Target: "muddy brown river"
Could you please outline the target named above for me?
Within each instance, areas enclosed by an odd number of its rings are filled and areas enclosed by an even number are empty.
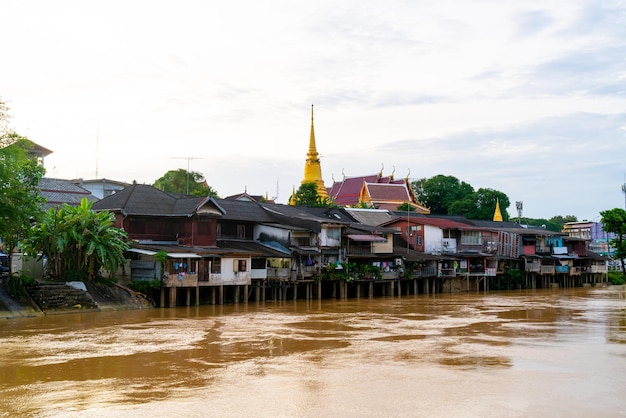
[[[217,306],[61,315],[0,321],[0,417],[29,416],[50,417],[434,417],[626,417],[626,293],[623,287],[588,289],[396,297],[344,300],[286,301]]]

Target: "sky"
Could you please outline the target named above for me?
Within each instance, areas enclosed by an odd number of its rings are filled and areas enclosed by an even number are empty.
[[[169,170],[183,169],[200,172],[221,197],[242,193],[265,195],[283,204],[302,181],[314,104],[316,143],[327,188],[340,178],[382,173],[412,180],[443,174],[471,184],[475,188],[491,188],[505,193],[511,202],[508,213],[516,217],[515,201],[523,201],[523,217],[534,218],[573,215],[579,219],[598,220],[600,211],[626,205],[621,187],[626,181],[626,0],[565,0],[313,1],[163,1],[1,0],[0,5],[0,98],[10,107],[11,125],[16,132],[53,151],[45,160],[46,176],[67,179],[106,179],[151,184]]]

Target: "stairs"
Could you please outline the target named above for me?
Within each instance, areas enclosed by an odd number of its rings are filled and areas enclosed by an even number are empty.
[[[63,284],[42,284],[28,289],[29,294],[42,311],[63,311],[89,309],[97,309],[98,307],[90,294],[82,290]]]

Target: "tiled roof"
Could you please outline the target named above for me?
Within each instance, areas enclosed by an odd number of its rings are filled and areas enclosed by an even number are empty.
[[[151,186],[135,184],[101,200],[92,206],[96,210],[101,210],[120,211],[127,214],[138,215],[169,216],[187,216],[193,213],[210,198],[202,196],[198,197],[181,196],[161,191]],[[220,210],[221,208],[216,204]]]
[[[67,180],[43,177],[39,183],[40,194],[46,201],[43,206],[44,210],[47,210],[53,207],[57,207],[64,203],[73,206],[79,205],[81,200],[84,198],[91,202],[97,202],[98,198],[94,196],[87,190]]]
[[[222,218],[223,220],[240,221],[247,221],[259,223],[271,223],[275,221],[257,202],[251,201],[224,199],[216,199],[219,205],[224,209],[225,213]]]
[[[359,203],[360,192],[364,182],[375,183],[378,179],[378,174],[355,177],[347,177],[339,182],[334,182],[330,189],[328,190],[329,198],[334,201],[335,204],[341,206],[353,206]]]
[[[370,209],[348,208],[343,209],[352,216],[356,221],[366,225],[370,225],[375,226],[388,222],[393,219],[397,217],[393,215],[393,214],[386,210]]]
[[[390,201],[402,203],[411,201],[411,198],[405,184],[387,184],[369,183],[365,183],[365,186],[372,202],[390,202]]]
[[[254,253],[259,256],[282,258],[291,256],[291,253],[286,249],[282,251],[263,244],[259,242],[250,240],[223,240],[219,239],[217,244],[221,248]]]

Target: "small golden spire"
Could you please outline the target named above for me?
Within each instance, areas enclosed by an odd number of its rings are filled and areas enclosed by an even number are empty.
[[[310,183],[316,183],[318,196],[323,199],[327,199],[328,195],[322,176],[319,155],[316,149],[315,135],[314,130],[314,123],[313,104],[311,110],[311,125],[309,147],[304,169],[304,176],[301,184]]]
[[[294,206],[296,205],[296,194],[295,185],[293,185],[292,188],[292,192],[291,196],[289,200],[289,205]]]
[[[499,203],[499,199],[497,197],[496,204],[496,205],[493,217],[493,221],[496,222],[502,222],[503,220],[503,218],[500,209]]]

